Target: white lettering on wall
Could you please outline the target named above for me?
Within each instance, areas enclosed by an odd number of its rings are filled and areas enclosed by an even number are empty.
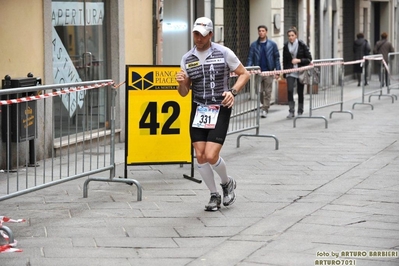
[[[52,2],[52,26],[73,26],[96,25],[102,25],[104,18],[104,3],[100,2],[89,2],[85,4],[80,2]]]
[[[53,73],[54,83],[57,84],[80,82],[82,81],[71,59],[68,54],[66,49],[58,35],[58,34],[53,26],[52,35],[53,57]],[[72,117],[76,110],[78,104],[82,109],[86,90],[82,91],[78,91],[77,93],[72,93],[60,95],[60,96],[65,107],[69,112],[70,117]]]

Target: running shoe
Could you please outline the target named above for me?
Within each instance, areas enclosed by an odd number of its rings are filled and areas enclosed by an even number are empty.
[[[226,184],[221,184],[223,191],[223,205],[225,206],[229,206],[233,204],[235,202],[236,196],[234,189],[236,188],[236,181],[232,178],[230,176],[230,181]]]
[[[220,208],[221,202],[221,195],[217,194],[211,194],[211,197],[209,201],[208,205],[205,206],[205,211],[216,211]]]

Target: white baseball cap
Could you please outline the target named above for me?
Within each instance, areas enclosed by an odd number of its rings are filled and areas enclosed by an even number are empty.
[[[212,21],[209,18],[205,17],[200,17],[195,21],[194,26],[192,31],[198,31],[202,36],[206,36],[210,33],[209,32],[213,31],[213,25]]]

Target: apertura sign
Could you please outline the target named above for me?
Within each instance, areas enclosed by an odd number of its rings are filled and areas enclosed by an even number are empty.
[[[76,2],[64,2],[52,2],[52,26],[74,26],[97,25],[102,25],[104,20],[104,3],[100,2],[90,2],[86,3]]]

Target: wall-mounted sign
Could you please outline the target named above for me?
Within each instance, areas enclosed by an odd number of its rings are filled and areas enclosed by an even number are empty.
[[[188,27],[187,23],[185,22],[169,22],[163,21],[162,25],[162,29],[164,32],[167,31],[187,31]]]
[[[52,1],[52,22],[53,26],[73,26],[96,25],[102,25],[104,21],[104,3],[100,2],[86,2],[86,3],[75,1],[77,2],[56,2]]]
[[[53,62],[53,75],[54,83],[57,84],[80,82],[82,81],[67,51],[54,27],[52,29]],[[83,107],[86,90],[75,93],[65,94],[60,96],[65,107],[69,111],[69,115],[71,118],[74,114],[79,104],[80,109]]]

